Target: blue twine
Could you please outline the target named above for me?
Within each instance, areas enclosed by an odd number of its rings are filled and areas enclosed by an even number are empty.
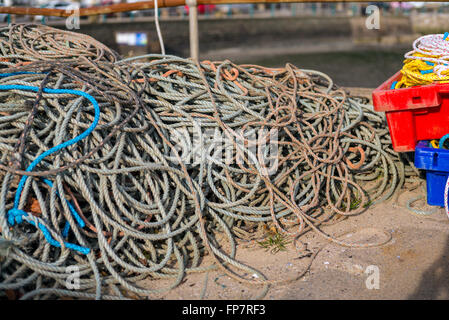
[[[28,72],[24,71],[22,72],[6,73],[0,74],[0,77],[8,77],[17,75],[28,74],[42,74],[40,73],[32,72]]]
[[[43,93],[62,94],[71,94],[83,97],[89,100],[93,105],[95,112],[94,120],[88,129],[76,137],[72,139],[51,148],[40,155],[29,165],[26,171],[30,172],[46,157],[80,141],[88,136],[95,128],[99,122],[100,114],[99,106],[96,100],[90,95],[82,91],[69,89],[59,89],[43,88]],[[17,188],[13,208],[8,211],[8,222],[12,227],[15,223],[20,224],[23,220],[23,216],[27,216],[28,213],[18,208],[22,191],[29,176],[24,175],[21,179]],[[21,85],[0,85],[0,90],[6,91],[9,90],[24,90],[38,92],[40,87]],[[52,245],[57,247],[61,246],[59,242],[53,239],[50,233],[45,226],[39,223],[38,227],[40,228],[46,240]],[[79,246],[75,244],[64,242],[65,246],[70,249],[77,251],[83,254],[88,254],[91,250],[88,248]],[[66,200],[70,211],[79,225],[84,228],[85,224],[71,204]],[[63,236],[66,237],[70,228],[70,224],[67,222],[63,230]],[[0,77],[11,75],[23,74],[23,72],[18,73],[6,74],[0,74]],[[44,182],[51,187],[53,185],[50,180],[44,179]],[[36,224],[30,220],[29,222],[34,225]]]
[[[78,214],[72,205],[69,200],[64,199],[66,202],[72,215],[75,219],[78,224],[81,228],[84,228],[85,224],[85,223]],[[63,231],[62,233],[63,237],[67,237],[70,227],[70,223],[67,221]],[[46,179],[43,179],[44,182],[51,187],[53,187],[53,183],[50,181]],[[59,194],[56,190],[56,193],[59,197]]]
[[[433,71],[433,69],[429,69],[427,70],[423,70],[419,71],[422,73],[420,74],[426,74],[434,72]]]
[[[427,61],[425,61],[426,64],[430,66],[434,66],[435,64],[431,62]]]
[[[395,89],[396,85],[397,85],[398,81],[394,81],[391,85],[390,89]]]

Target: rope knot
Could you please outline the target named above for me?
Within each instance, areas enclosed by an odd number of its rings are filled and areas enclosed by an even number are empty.
[[[28,213],[22,210],[15,208],[13,208],[8,211],[8,223],[12,226],[14,226],[15,223],[20,224],[23,220],[23,216],[28,216]]]

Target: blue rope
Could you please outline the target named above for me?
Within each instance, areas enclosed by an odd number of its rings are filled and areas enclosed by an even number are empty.
[[[69,201],[65,199],[71,213],[80,227],[83,228],[85,227],[85,223],[78,214],[70,202],[71,201]],[[69,222],[67,221],[64,229],[62,234],[64,238],[65,237],[69,234],[68,233],[70,226]],[[53,183],[50,181],[46,179],[43,179],[44,182],[51,187],[53,187]],[[57,192],[56,193],[59,197],[59,193]]]
[[[28,74],[42,74],[40,73],[32,72],[28,72],[24,71],[22,72],[6,73],[0,74],[0,77],[8,77],[17,75]]]
[[[89,100],[93,105],[95,112],[94,120],[88,129],[76,137],[53,147],[40,155],[29,165],[26,171],[30,172],[46,157],[80,141],[88,136],[95,128],[99,122],[100,114],[99,106],[96,100],[90,95],[82,91],[69,89],[59,89],[43,88],[43,93],[60,94],[71,94],[83,97]],[[28,213],[18,208],[22,191],[29,176],[24,175],[21,179],[17,188],[13,208],[8,211],[8,222],[12,227],[15,223],[20,224],[23,220],[23,216],[27,216]],[[38,92],[40,87],[22,85],[0,85],[0,90],[6,91],[9,90],[22,90]],[[51,234],[45,226],[39,223],[38,227],[40,228],[46,239],[52,246],[61,247],[60,243],[52,238]],[[79,246],[75,244],[64,242],[65,246],[70,249],[77,251],[83,254],[88,254],[91,250],[88,248]],[[84,228],[85,224],[71,204],[66,200],[70,211],[79,225]],[[63,231],[63,236],[66,237],[70,228],[70,224],[67,222]],[[44,182],[51,187],[53,186],[52,182],[44,178]],[[1,74],[0,77],[4,77],[10,75],[23,74],[21,73],[14,73],[12,74]],[[36,224],[30,220],[29,222],[34,225]]]
[[[447,134],[443,136],[439,141],[439,148],[442,149],[444,145],[444,142],[449,138],[449,134]]]
[[[396,85],[397,85],[398,81],[394,81],[391,85],[390,89],[392,90],[395,89]]]
[[[433,72],[435,70],[431,69],[426,69],[428,70],[422,70],[420,71],[422,75],[423,74],[428,74]]]

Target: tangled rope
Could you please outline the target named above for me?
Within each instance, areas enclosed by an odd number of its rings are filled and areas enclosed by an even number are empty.
[[[1,70],[0,87],[0,167],[2,173],[0,201],[1,255],[0,291],[22,290],[22,299],[43,299],[58,296],[113,299],[126,298],[126,291],[149,296],[175,288],[188,273],[219,269],[240,282],[263,286],[258,298],[266,293],[270,284],[287,280],[269,280],[258,271],[236,260],[237,242],[260,236],[260,226],[272,223],[280,233],[295,237],[312,230],[331,242],[350,247],[365,247],[381,245],[389,240],[388,234],[377,243],[359,244],[344,241],[323,231],[322,227],[363,211],[368,206],[391,198],[415,172],[392,149],[384,115],[373,112],[365,98],[351,97],[336,87],[328,76],[317,71],[299,69],[290,64],[278,69],[225,62],[195,61],[167,55],[151,55],[122,60],[105,46],[88,37],[42,26],[12,25],[0,30]],[[173,279],[167,288],[150,289],[139,286],[139,280],[148,279]],[[66,288],[67,268],[75,268],[79,273],[79,287],[74,291]],[[204,267],[200,261],[207,252],[215,263]],[[258,275],[258,279],[245,278],[240,271]]]

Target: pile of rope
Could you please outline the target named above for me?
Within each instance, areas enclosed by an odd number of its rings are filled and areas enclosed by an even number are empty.
[[[0,29],[0,168],[2,173],[0,197],[0,295],[15,289],[22,299],[43,299],[58,296],[111,299],[126,298],[126,291],[148,296],[175,288],[188,273],[221,269],[237,281],[263,286],[259,298],[278,280],[268,280],[262,273],[235,260],[237,243],[261,237],[262,225],[274,225],[279,232],[296,238],[311,230],[328,240],[345,246],[364,247],[380,245],[389,240],[388,235],[378,243],[358,244],[343,241],[324,232],[322,227],[363,211],[367,206],[391,198],[415,172],[392,149],[384,115],[374,113],[366,98],[348,96],[323,73],[289,65],[276,69],[225,62],[195,61],[167,55],[150,55],[121,60],[117,54],[89,37],[44,26],[19,24]],[[147,279],[174,279],[167,288],[148,289],[138,285],[139,281]],[[79,286],[76,291],[67,289],[68,268],[79,272]],[[199,264],[206,253],[215,261],[209,267]],[[243,272],[258,275],[257,279],[241,276]]]
[[[394,83],[394,87],[391,89],[396,89],[420,85],[426,85],[434,83],[445,83],[449,82],[449,31],[444,34],[432,34],[423,36],[415,40],[413,44],[413,50],[406,53],[403,67],[401,70],[402,76],[400,80]]]

